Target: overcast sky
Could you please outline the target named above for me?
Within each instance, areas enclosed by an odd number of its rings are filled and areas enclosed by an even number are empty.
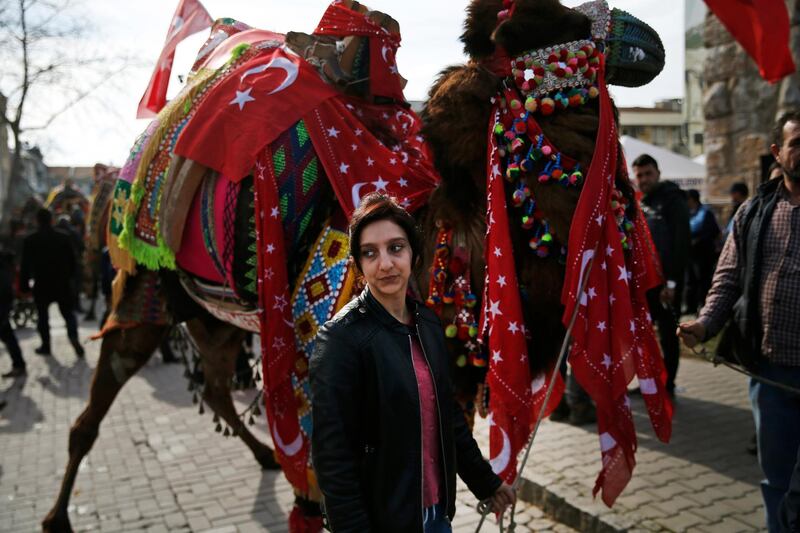
[[[96,24],[99,31],[90,38],[107,52],[134,53],[147,67],[131,68],[110,82],[100,86],[93,97],[58,118],[48,130],[28,139],[41,145],[47,165],[89,166],[97,162],[120,165],[125,159],[130,146],[147,121],[135,119],[136,109],[161,49],[177,0],[84,0],[80,5],[81,14]],[[370,8],[386,12],[399,21],[403,40],[398,56],[400,73],[409,80],[405,93],[408,100],[422,100],[437,73],[447,65],[460,63],[465,60],[458,37],[461,31],[467,0],[371,0]],[[672,0],[618,0],[611,5],[628,11],[654,27],[660,34],[668,54],[665,70],[646,87],[635,89],[611,88],[619,106],[652,105],[657,99],[683,97],[683,2]],[[329,2],[318,0],[201,0],[213,18],[232,17],[256,27],[282,32],[293,30],[311,32]],[[177,52],[169,94],[178,89],[176,75],[189,69],[197,50],[208,35],[203,31],[180,44]],[[575,6],[582,0],[563,0],[566,5]],[[48,98],[59,99],[59,94],[50,94]]]

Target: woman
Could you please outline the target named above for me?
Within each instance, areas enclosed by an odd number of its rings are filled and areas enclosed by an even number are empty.
[[[386,195],[372,194],[363,199],[350,224],[350,254],[366,282],[366,289],[320,330],[310,364],[313,417],[312,456],[330,528],[335,532],[448,532],[455,511],[456,471],[479,500],[491,498],[493,511],[500,512],[515,501],[514,491],[497,477],[483,457],[466,424],[461,409],[453,399],[448,376],[448,359],[442,328],[437,316],[423,305],[405,297],[413,265],[419,257],[419,240],[412,217]]]

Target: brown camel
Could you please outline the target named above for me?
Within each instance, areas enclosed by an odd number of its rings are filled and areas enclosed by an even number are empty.
[[[426,297],[430,270],[435,258],[436,237],[442,224],[453,228],[452,249],[463,250],[472,292],[481,299],[484,265],[486,150],[491,100],[502,85],[503,78],[492,65],[501,46],[511,58],[519,52],[588,37],[592,21],[583,13],[563,7],[555,0],[517,0],[515,14],[497,28],[497,14],[503,7],[502,0],[475,0],[470,6],[462,40],[472,61],[465,65],[446,69],[430,91],[430,98],[423,113],[425,135],[432,148],[436,166],[443,179],[419,214],[426,242],[421,271],[417,275],[419,291]],[[145,363],[166,333],[168,325],[143,324],[132,328],[114,331],[105,335],[87,407],[70,431],[70,458],[57,502],[42,524],[45,531],[70,531],[67,505],[81,459],[88,453],[98,433],[100,422],[124,383]],[[244,333],[212,316],[190,298],[174,274],[162,274],[162,298],[169,300],[172,322],[185,321],[199,349],[206,385],[204,400],[241,437],[264,468],[277,468],[271,450],[253,437],[235,413],[229,392],[234,363]],[[554,358],[562,335],[560,295],[565,272],[557,253],[543,259],[527,252],[528,237],[521,228],[511,227],[519,280],[524,297],[525,324],[531,335],[528,343],[544,356],[535,361],[536,371]],[[551,141],[587,168],[591,162],[598,123],[598,105],[591,101],[585,105],[561,111],[541,120],[544,132]],[[370,100],[363,83],[364,63],[356,60],[367,50],[353,38],[342,56],[309,38],[295,40],[307,50],[321,50],[322,59],[314,57],[328,80],[352,94]],[[550,221],[554,235],[566,239],[581,188],[533,184],[539,206]],[[479,364],[460,364],[464,344],[455,337],[452,345],[454,357],[453,368],[459,398],[466,406],[474,398],[486,370]],[[325,205],[309,225],[319,228],[325,222],[333,204],[328,186]],[[367,129],[390,145],[393,134],[379,123],[369,124]],[[617,173],[617,187],[629,197],[633,194],[621,165]],[[454,308],[445,304],[442,315],[445,324],[452,319]],[[305,257],[288,257],[289,263],[302,265]],[[387,17],[381,19],[383,26],[397,24]],[[309,253],[307,241],[295,248]],[[128,285],[136,286],[137,277],[129,277]],[[147,271],[139,268],[139,277]]]

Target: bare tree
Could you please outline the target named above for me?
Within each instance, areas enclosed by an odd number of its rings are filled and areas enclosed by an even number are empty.
[[[87,98],[99,87],[124,70],[128,62],[127,58],[117,55],[110,58],[105,50],[92,50],[87,38],[95,29],[86,17],[81,17],[80,7],[75,0],[0,0],[0,91],[7,97],[7,107],[0,116],[0,127],[8,127],[13,151],[9,179],[0,217],[5,223],[10,215],[13,207],[23,201],[29,192],[23,176],[23,155],[26,133],[46,129],[61,115]]]

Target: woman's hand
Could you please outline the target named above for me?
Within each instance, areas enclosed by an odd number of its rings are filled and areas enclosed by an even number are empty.
[[[506,508],[512,505],[516,502],[516,492],[511,486],[504,482],[495,492],[491,499],[492,505],[492,511],[496,514],[502,514]]]

